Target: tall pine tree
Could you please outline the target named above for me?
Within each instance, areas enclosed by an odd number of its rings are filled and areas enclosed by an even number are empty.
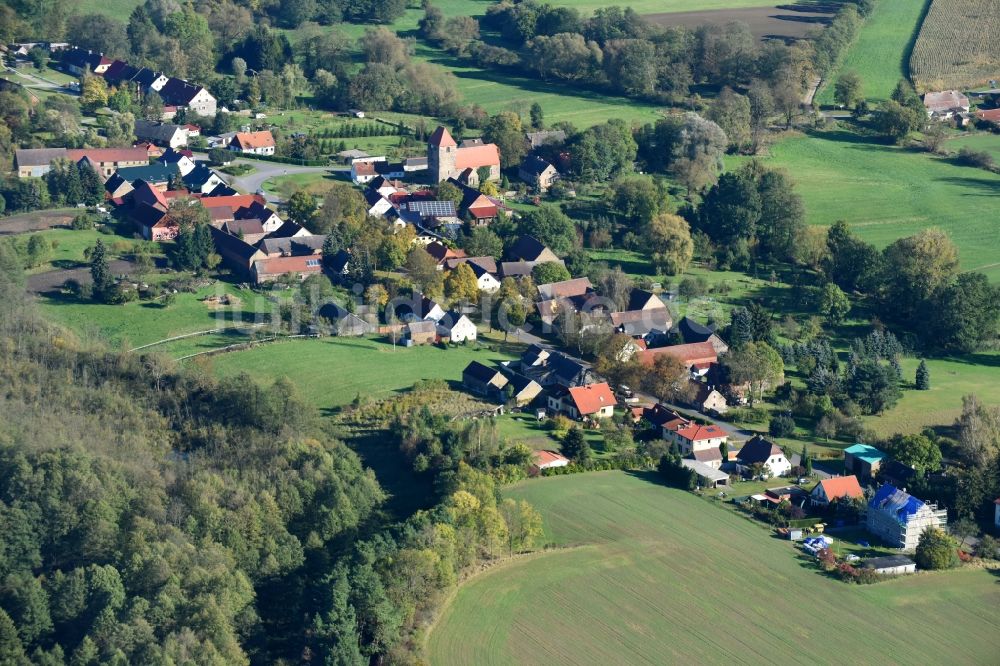
[[[924,360],[921,360],[916,371],[915,380],[916,390],[930,390],[930,379],[929,370]]]
[[[102,241],[99,238],[91,252],[91,274],[93,282],[93,294],[95,299],[102,301],[106,299],[110,292],[113,285],[113,278],[111,274],[106,254],[106,249]]]

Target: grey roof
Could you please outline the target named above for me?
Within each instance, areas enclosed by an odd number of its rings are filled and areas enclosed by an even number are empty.
[[[247,243],[239,237],[218,229],[213,226],[209,226],[215,245],[219,249],[219,253],[224,256],[237,257],[247,262],[259,251],[256,247]]]
[[[49,166],[56,159],[67,157],[67,148],[42,148],[40,149],[22,149],[14,151],[17,164],[20,167]]]
[[[421,320],[408,323],[407,328],[410,333],[437,333],[437,323],[432,320]]]
[[[404,159],[404,167],[418,168],[422,167],[426,168],[428,165],[428,159],[425,157],[413,157]]]
[[[173,138],[176,133],[182,129],[179,125],[168,123],[150,121],[141,119],[135,120],[135,134],[137,138],[158,141],[168,142]]]
[[[270,234],[269,233],[269,238],[285,238],[294,236],[304,228],[300,225],[290,220],[285,220],[280,227]]]
[[[643,308],[648,304],[650,300],[657,299],[659,298],[651,292],[640,289],[632,289],[629,296],[629,301],[628,305],[625,309],[626,311],[639,310]]]
[[[484,256],[478,257],[458,257],[445,260],[445,267],[450,270],[455,268],[459,265],[465,263],[469,264],[479,278],[482,272],[486,272],[494,274],[497,272],[497,265],[494,257]]]
[[[171,77],[163,87],[159,93],[161,97],[167,104],[183,106],[189,104],[194,97],[202,90],[202,87],[187,82],[183,80]]]
[[[202,163],[198,163],[187,175],[183,176],[183,180],[186,186],[190,189],[200,189],[214,176],[218,177],[215,172]]]
[[[728,481],[729,475],[726,473],[715,469],[701,462],[694,460],[684,459],[680,461],[683,466],[695,472],[698,476],[714,482]]]
[[[559,143],[565,141],[566,137],[566,133],[561,130],[551,130],[549,131],[544,131],[530,132],[526,134],[528,140],[532,148],[537,148],[549,143]]]
[[[150,183],[169,182],[173,177],[179,173],[179,168],[177,164],[153,163],[147,166],[127,167],[118,169],[116,173],[129,182],[133,182],[140,179]]]
[[[326,235],[312,235],[308,236],[276,238],[269,237],[261,241],[259,248],[268,255],[277,254],[302,255],[313,254],[322,249]]]
[[[532,274],[533,262],[516,261],[514,262],[502,262],[500,268],[502,275],[506,277],[515,277],[528,276]]]
[[[453,329],[465,315],[457,310],[448,310],[445,314],[438,322],[440,326],[448,330]]]
[[[862,564],[866,568],[876,569],[915,565],[914,560],[903,555],[889,555],[868,559]]]

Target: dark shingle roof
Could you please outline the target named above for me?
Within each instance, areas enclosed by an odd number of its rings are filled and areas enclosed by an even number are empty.
[[[715,332],[715,327],[704,325],[687,317],[684,317],[678,322],[677,327],[680,334],[685,343],[694,343],[707,341]]]
[[[543,252],[547,249],[545,245],[533,237],[525,235],[520,237],[516,243],[510,249],[508,253],[510,257],[518,261],[536,261]]]
[[[485,383],[490,381],[500,372],[496,368],[492,368],[477,361],[471,361],[463,371],[463,376],[467,375],[477,380]]]
[[[749,465],[766,462],[771,455],[776,455],[782,451],[775,443],[759,435],[756,435],[746,442],[740,450],[737,457],[742,464]]]
[[[537,156],[531,155],[524,159],[520,167],[520,169],[536,178],[552,165],[545,160]]]

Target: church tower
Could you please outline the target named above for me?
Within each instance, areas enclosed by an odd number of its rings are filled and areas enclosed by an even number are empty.
[[[446,128],[439,125],[429,139],[428,150],[428,167],[434,182],[441,182],[457,174],[456,162],[457,152],[457,144]]]

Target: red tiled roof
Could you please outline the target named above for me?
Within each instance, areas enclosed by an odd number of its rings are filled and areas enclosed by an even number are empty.
[[[639,353],[639,360],[645,365],[652,365],[655,361],[656,357],[660,355],[669,355],[676,358],[689,367],[694,366],[704,367],[704,365],[717,362],[717,353],[711,342],[705,342],[686,344],[650,349]]]
[[[457,169],[475,169],[484,166],[500,165],[500,156],[498,148],[495,144],[485,144],[483,145],[471,146],[463,148],[459,148],[456,152],[455,164]]]
[[[541,466],[559,462],[569,462],[568,458],[554,452],[545,450],[538,450],[533,453],[533,458],[536,465]]]
[[[1000,108],[996,109],[984,110],[977,110],[976,113],[977,118],[984,120],[996,122],[1000,122]]]
[[[253,132],[237,132],[234,138],[233,142],[243,149],[254,149],[270,147],[275,147],[275,142],[273,136],[269,130]]]
[[[67,158],[75,162],[80,160],[85,156],[92,162],[139,162],[148,161],[148,152],[145,148],[137,147],[129,148],[96,148],[74,149],[67,150]]]
[[[692,442],[728,436],[725,430],[715,425],[704,425],[692,424],[686,427],[676,430],[678,436]]]
[[[361,176],[374,176],[376,173],[375,164],[372,162],[357,162],[352,164],[352,168],[356,175]]]
[[[855,475],[849,475],[851,476],[837,477],[821,480],[818,485],[822,486],[827,499],[832,501],[834,499],[845,496],[853,498],[858,498],[863,496],[863,492]]]
[[[266,206],[266,201],[261,195],[251,194],[243,194],[241,195],[232,195],[213,197],[208,197],[198,196],[204,206],[209,209],[223,207],[228,207],[234,212],[239,209],[250,206],[256,202]]]
[[[608,383],[601,383],[569,388],[568,392],[581,416],[595,413],[604,407],[616,405],[616,401]]]
[[[282,274],[292,272],[313,272],[317,273],[322,271],[322,261],[317,262],[317,255],[295,255],[260,259],[254,262],[258,269],[258,275],[269,275]],[[315,266],[306,264],[311,261],[316,262]]]
[[[457,144],[446,128],[443,126],[438,126],[429,139],[429,145],[436,147],[456,147]]]

